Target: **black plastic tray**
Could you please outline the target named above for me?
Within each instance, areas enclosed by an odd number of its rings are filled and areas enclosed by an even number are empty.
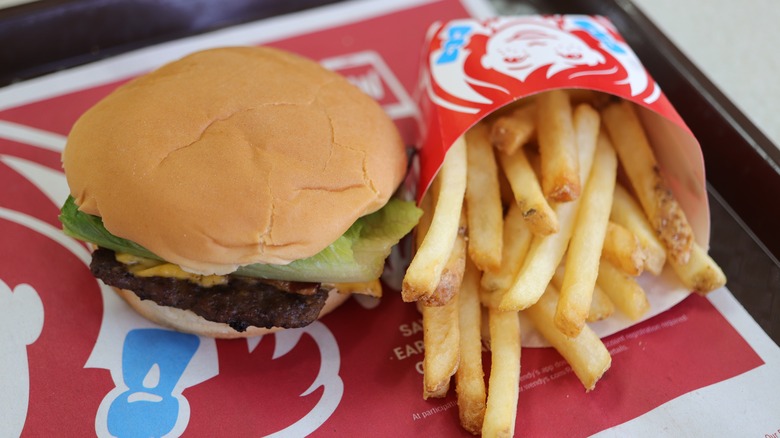
[[[780,152],[629,0],[544,0],[526,1],[492,0],[498,11],[504,14],[535,13],[579,13],[605,15],[616,25],[700,141],[706,166],[712,221],[711,253],[730,279],[727,286],[758,323],[780,344],[780,234],[775,227],[780,226]],[[0,10],[0,86],[111,56],[141,47],[237,24],[333,3],[338,0],[148,0],[42,0],[37,2]]]

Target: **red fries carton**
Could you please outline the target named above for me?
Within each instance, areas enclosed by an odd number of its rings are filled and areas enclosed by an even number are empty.
[[[604,92],[639,104],[638,112],[654,150],[664,178],[681,205],[694,231],[697,242],[706,249],[709,241],[709,215],[702,155],[697,141],[657,84],[641,64],[638,58],[609,21],[603,17],[579,15],[552,15],[548,16],[510,16],[485,19],[460,19],[431,25],[423,55],[418,101],[423,115],[418,144],[420,161],[417,200],[422,198],[439,169],[450,146],[472,126],[495,111],[517,100],[551,89],[583,89]],[[660,277],[641,276],[640,282],[648,293],[651,309],[643,320],[662,312],[681,301],[688,294],[668,267]],[[592,325],[602,337],[636,323],[618,315]],[[540,339],[524,338],[524,346],[536,344]]]

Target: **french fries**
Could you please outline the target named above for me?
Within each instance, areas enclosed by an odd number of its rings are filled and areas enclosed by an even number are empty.
[[[671,265],[685,286],[690,289],[701,294],[705,294],[721,287],[726,284],[726,278],[721,269],[707,253],[702,247],[694,243],[691,255],[687,263],[683,264],[679,264],[674,260],[670,260]]]
[[[504,220],[504,229],[503,233],[504,241],[501,266],[496,270],[489,270],[484,272],[481,280],[482,292],[482,302],[487,307],[498,307],[501,295],[505,291],[511,286],[513,281],[524,261],[533,236],[525,221],[520,207],[516,204],[512,203]]]
[[[608,223],[617,170],[617,160],[615,152],[606,136],[603,134],[599,135],[591,174],[586,184],[571,241],[569,245],[566,264],[567,266],[560,291],[560,296],[555,316],[555,324],[561,332],[570,337],[576,337],[584,326],[589,312],[593,291],[598,273],[598,266]]]
[[[530,103],[514,110],[511,114],[499,118],[493,123],[490,136],[490,140],[495,148],[507,154],[513,154],[520,148],[530,141],[536,132],[536,104]]]
[[[538,139],[541,157],[542,175],[541,179],[543,191],[546,197],[557,202],[568,202],[578,198],[581,190],[579,164],[577,153],[577,141],[573,124],[571,106],[568,94],[562,90],[554,90],[539,94],[536,100],[537,106]]]
[[[481,270],[497,269],[501,262],[501,256],[503,221],[503,210],[501,200],[497,166],[493,149],[489,141],[489,128],[480,122],[466,134],[467,152],[467,182],[465,196],[467,211],[469,233],[468,252],[470,257]]]
[[[457,294],[445,306],[420,306],[423,319],[423,341],[426,354],[423,359],[424,375],[423,373],[424,382],[423,399],[445,397],[449,389],[450,379],[458,368],[459,360],[460,331],[458,327],[459,319],[459,302]]]
[[[586,322],[592,322],[604,320],[613,314],[615,310],[615,306],[607,294],[596,284],[594,287],[592,300],[587,319]]]
[[[645,292],[634,278],[622,272],[608,261],[602,260],[599,266],[597,283],[618,309],[632,320],[638,320],[649,308],[649,304]]]
[[[572,203],[556,204],[556,210],[561,226],[560,230],[554,234],[546,236],[534,236],[522,266],[510,288],[502,295],[499,308],[505,311],[511,310],[518,311],[526,308],[534,304],[542,294],[564,256],[575,222],[578,204]]]
[[[595,108],[601,108],[607,105],[611,97],[610,95],[593,90],[587,89],[568,89],[565,91],[569,94],[570,100],[573,106],[582,103],[587,103]]]
[[[602,250],[602,257],[610,262],[627,274],[634,276],[639,276],[643,271],[646,258],[646,254],[637,236],[625,227],[614,222],[610,221],[607,226],[607,230]]]
[[[505,312],[495,309],[489,309],[489,327],[491,343],[491,368],[488,386],[487,406],[482,427],[482,435],[489,437],[512,437],[514,432],[519,393],[521,342],[519,320],[517,313],[512,311]]]
[[[576,142],[578,146],[578,158],[582,167],[582,163],[587,163],[587,157],[593,152],[589,152],[592,145],[595,145],[600,131],[601,117],[597,111],[591,106],[586,103],[580,103],[575,108],[573,112],[573,119]],[[580,169],[579,177],[583,180],[587,179],[590,173],[588,169]],[[588,149],[582,152],[583,145]]]
[[[586,321],[591,322],[599,321],[607,318],[613,314],[615,310],[615,306],[603,290],[596,284],[593,289],[593,294],[590,307]],[[563,266],[559,266],[554,275],[551,283],[555,288],[559,290],[563,283],[563,279],[565,270]]]
[[[645,260],[644,265],[645,269],[655,275],[660,275],[666,262],[666,252],[664,246],[656,235],[643,211],[638,203],[628,191],[619,184],[617,184],[613,198],[613,203],[610,217],[615,223],[623,226],[633,233],[638,238],[645,256]]]
[[[511,155],[504,153],[499,153],[500,163],[514,194],[515,202],[521,210],[523,217],[527,222],[529,227],[535,234],[544,235],[549,235],[557,232],[559,228],[557,216],[545,198],[535,173],[522,148]]]
[[[560,332],[554,322],[554,317],[558,303],[558,291],[551,284],[536,304],[524,311],[532,322],[534,326],[567,361],[576,375],[587,391],[593,390],[597,382],[611,366],[611,356],[599,337],[587,326],[575,337],[569,337]]]
[[[486,391],[482,361],[481,326],[481,311],[479,297],[480,272],[472,262],[467,261],[465,273],[459,295],[460,363],[455,376],[456,388],[460,421],[463,428],[474,434],[481,432],[486,406]]]
[[[668,261],[684,286],[702,294],[722,286],[726,280],[720,268],[695,241],[682,209],[664,184],[652,150],[632,105],[593,91],[566,92],[559,90],[538,94],[478,123],[451,149],[423,207],[425,212],[418,227],[415,256],[404,280],[403,299],[417,302],[423,316],[425,350],[423,388],[424,398],[446,396],[453,374],[462,428],[488,436],[510,436],[514,433],[519,397],[521,338],[518,311],[563,356],[587,392],[592,390],[612,364],[608,350],[587,323],[609,319],[617,310],[636,322],[650,309],[647,295],[636,278],[641,275],[660,275]],[[480,335],[484,319],[488,327],[481,334],[490,337],[491,370],[485,387]],[[626,176],[631,185],[628,189],[618,184],[618,175]]]
[[[579,205],[579,200],[556,204],[554,208],[558,217],[559,225],[559,232],[545,236],[535,236],[522,267],[511,288],[504,294],[500,306],[501,310],[521,310],[534,304],[544,292],[556,269],[563,257],[573,230]],[[598,137],[598,124],[591,123],[592,117],[597,115],[594,110],[586,105],[578,107],[579,111],[575,111],[575,119],[574,124],[577,129],[576,136],[578,140],[579,179],[586,180],[592,165]]]
[[[441,306],[446,304],[456,294],[460,288],[465,269],[466,259],[466,222],[465,215],[462,211],[460,225],[456,239],[448,259],[441,274],[439,283],[433,293],[429,296],[420,298],[419,302],[429,306]]]
[[[461,136],[450,149],[435,182],[436,201],[430,227],[407,270],[402,285],[402,298],[408,303],[433,294],[440,280],[441,274],[449,258],[457,237],[466,184],[467,161],[465,141]]]
[[[603,119],[613,141],[622,165],[653,228],[668,251],[668,256],[678,264],[685,264],[689,259],[694,239],[692,230],[681,208],[662,178],[658,164],[644,130],[632,104],[626,100],[606,107],[603,111]]]

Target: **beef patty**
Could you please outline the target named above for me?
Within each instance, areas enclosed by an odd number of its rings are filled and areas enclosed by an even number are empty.
[[[229,275],[227,284],[204,287],[190,281],[167,277],[141,277],[133,275],[125,264],[117,261],[113,251],[99,247],[93,254],[90,267],[94,276],[111,286],[132,291],[142,300],[151,300],[160,305],[190,310],[209,321],[225,323],[241,333],[251,326],[266,328],[278,327],[293,328],[309,325],[316,320],[328,297],[328,290],[317,283],[285,282]]]

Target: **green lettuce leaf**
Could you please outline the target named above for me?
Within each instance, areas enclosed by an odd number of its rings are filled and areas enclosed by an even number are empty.
[[[63,230],[68,236],[94,244],[101,247],[119,252],[129,253],[137,256],[159,260],[163,260],[143,247],[131,241],[115,236],[106,230],[100,217],[87,214],[79,211],[74,199],[70,195],[61,209],[59,219],[63,226]]]
[[[235,274],[240,275],[282,280],[322,282],[360,282],[374,280],[381,275],[385,261],[393,246],[416,225],[423,212],[412,203],[395,199],[391,199],[382,209],[360,218],[339,238],[319,253],[309,258],[297,260],[287,265],[255,264],[240,267]],[[162,259],[143,247],[131,241],[113,235],[105,229],[100,217],[87,214],[80,211],[70,196],[62,207],[59,217],[66,235],[115,251],[158,260]]]

